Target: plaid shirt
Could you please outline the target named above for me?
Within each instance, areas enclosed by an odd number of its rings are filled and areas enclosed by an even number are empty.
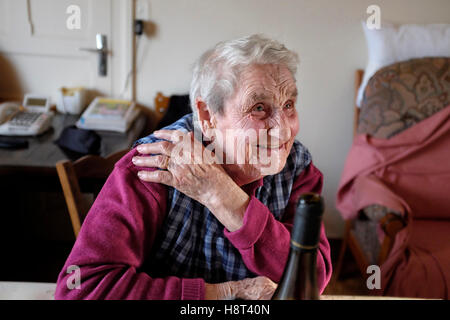
[[[157,238],[150,258],[151,264],[149,272],[154,276],[166,276],[170,275],[186,278],[201,278],[210,283],[216,283],[247,278],[256,276],[246,267],[239,252],[224,235],[224,227],[206,207],[172,187],[168,187],[168,213],[165,219],[160,233]],[[254,196],[265,205],[279,222],[282,218],[290,196],[295,178],[311,163],[311,156],[307,149],[299,142],[295,141],[289,155],[285,166],[279,174],[264,177],[262,186],[257,188]],[[189,114],[163,129],[174,130],[181,130],[187,132],[193,131],[193,116]],[[156,137],[150,135],[136,141],[134,145],[159,141]]]

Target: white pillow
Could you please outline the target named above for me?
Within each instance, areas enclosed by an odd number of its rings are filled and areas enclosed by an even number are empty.
[[[437,24],[421,25],[409,24],[397,26],[387,23],[383,23],[381,29],[368,29],[364,20],[362,23],[367,43],[368,53],[368,62],[361,85],[358,92],[357,99],[357,105],[360,106],[363,96],[364,90],[370,78],[380,69],[394,63],[415,58],[450,56],[450,24]]]

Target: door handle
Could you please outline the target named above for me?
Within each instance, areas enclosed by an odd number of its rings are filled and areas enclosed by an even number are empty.
[[[97,53],[98,55],[98,74],[103,77],[107,76],[107,56],[110,52],[107,48],[107,36],[102,34],[97,34],[96,37],[96,48],[79,48],[80,51],[84,51]]]

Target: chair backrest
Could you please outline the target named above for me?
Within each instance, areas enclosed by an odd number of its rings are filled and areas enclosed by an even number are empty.
[[[109,175],[112,171],[116,162],[126,154],[130,150],[123,150],[112,154],[105,158],[94,155],[87,155],[73,162],[69,160],[59,161],[56,165],[58,175],[63,191],[75,236],[77,237],[84,219],[92,204],[88,203],[87,199],[83,196],[83,192],[92,193],[95,198]]]
[[[156,130],[158,130],[173,123],[189,113],[192,113],[192,108],[191,110],[189,95],[185,94],[183,95],[171,95],[168,101],[167,110],[163,117],[161,118],[156,127]],[[158,104],[157,107],[158,109]]]
[[[353,131],[353,135],[356,136],[357,132],[359,119],[360,113],[360,109],[357,105],[356,103],[359,87],[361,86],[364,75],[364,70],[360,69],[359,69],[355,72],[354,93],[354,99],[355,103],[354,108],[354,116]]]
[[[357,133],[367,134],[375,138],[389,139],[446,108],[450,103],[450,84],[448,77],[450,70],[450,57],[425,57],[398,62],[382,68],[371,77],[365,88],[360,110]]]
[[[163,118],[168,109],[170,101],[170,97],[166,96],[161,92],[157,92],[157,93],[154,99],[154,103],[155,107],[154,108],[155,112],[156,122],[157,123]]]

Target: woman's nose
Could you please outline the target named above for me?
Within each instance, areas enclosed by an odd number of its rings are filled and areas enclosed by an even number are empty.
[[[269,128],[268,134],[271,138],[273,140],[277,140],[281,143],[285,143],[287,141],[291,138],[291,132],[287,119],[282,115],[277,115],[279,116],[275,116]],[[277,141],[272,141],[275,142]]]

